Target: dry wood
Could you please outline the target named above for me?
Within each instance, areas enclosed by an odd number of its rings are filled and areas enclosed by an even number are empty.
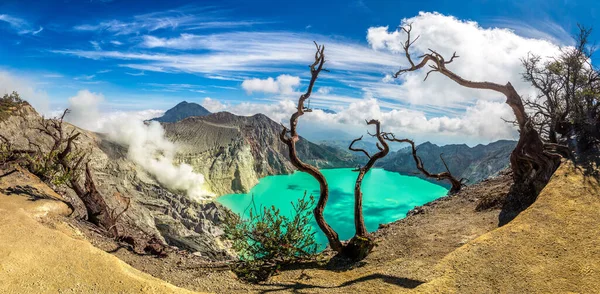
[[[446,180],[450,182],[451,188],[448,194],[454,194],[460,191],[460,190],[464,184],[464,179],[458,179],[453,176],[450,171],[443,157],[443,154],[440,154],[440,158],[445,166],[446,170],[445,172],[437,173],[431,173],[425,169],[421,158],[417,154],[417,149],[415,145],[414,141],[405,138],[401,139],[397,139],[394,134],[390,133],[384,133],[383,135],[386,140],[394,142],[403,143],[410,143],[412,150],[412,155],[416,166],[419,171],[429,178],[433,178],[439,181],[442,180]]]
[[[389,147],[381,131],[380,121],[372,119],[366,122],[369,125],[376,125],[376,133],[372,135],[378,139],[377,147],[380,151],[371,156],[366,150],[352,147],[357,142],[362,140],[362,136],[352,141],[349,147],[350,150],[358,152],[363,152],[369,159],[365,166],[357,168],[358,174],[357,181],[356,179],[354,192],[355,196],[354,216],[355,222],[355,235],[361,237],[367,237],[367,230],[364,221],[362,206],[363,195],[361,189],[362,182],[365,175],[374,165],[376,161],[386,156],[389,152]]]
[[[296,168],[311,175],[319,182],[320,188],[320,193],[318,201],[314,211],[315,219],[320,228],[326,236],[332,249],[338,252],[342,252],[342,244],[337,233],[331,228],[325,220],[323,214],[329,195],[329,191],[327,182],[323,174],[315,167],[300,160],[297,154],[296,145],[300,138],[297,132],[298,119],[307,112],[311,112],[312,110],[304,106],[305,101],[310,97],[316,80],[323,67],[325,62],[324,45],[319,45],[315,43],[316,48],[315,59],[314,63],[310,65],[311,77],[309,85],[305,93],[300,96],[297,106],[297,111],[290,117],[290,127],[289,131],[284,125],[280,137],[281,141],[288,146],[289,156],[292,163]]]
[[[409,23],[401,28],[407,35],[407,40],[403,46],[406,57],[411,65],[409,68],[401,69],[394,74],[395,79],[404,73],[420,70],[427,65],[430,69],[425,76],[425,81],[431,72],[438,72],[462,86],[469,88],[491,90],[503,94],[506,98],[506,102],[513,111],[521,134],[517,145],[511,155],[510,161],[514,179],[513,194],[518,194],[524,201],[516,209],[523,209],[534,201],[541,189],[545,186],[560,163],[561,156],[556,153],[549,151],[536,130],[526,112],[521,98],[510,82],[504,85],[485,81],[468,81],[445,67],[459,57],[455,52],[448,61],[436,51],[429,49],[429,52],[419,57],[421,59],[417,64],[413,61],[410,53],[410,47],[416,40],[411,40],[411,34],[412,27]]]

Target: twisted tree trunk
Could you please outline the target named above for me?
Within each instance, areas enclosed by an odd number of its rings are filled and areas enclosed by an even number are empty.
[[[422,55],[419,63],[414,63],[409,52],[409,48],[418,38],[411,40],[411,33],[412,27],[409,23],[401,28],[407,35],[407,39],[403,46],[408,60],[411,65],[410,68],[402,69],[394,74],[395,78],[404,73],[419,70],[429,63],[430,70],[426,74],[425,81],[431,72],[439,72],[463,87],[490,90],[503,94],[506,98],[506,102],[513,110],[520,133],[518,144],[512,153],[510,159],[514,182],[507,204],[507,209],[515,212],[507,214],[507,219],[499,221],[502,225],[535,201],[539,193],[548,182],[551,176],[558,167],[560,163],[561,156],[553,151],[551,147],[544,144],[539,134],[534,128],[524,108],[523,101],[510,82],[504,85],[488,82],[477,82],[464,79],[445,67],[458,57],[455,52],[450,60],[446,61],[442,55],[433,50],[429,49],[429,53]]]
[[[377,137],[378,141],[377,146],[380,151],[371,156],[366,150],[352,147],[355,143],[363,139],[361,137],[352,141],[349,147],[350,150],[365,153],[369,160],[365,166],[357,168],[358,174],[354,189],[355,199],[354,213],[355,223],[355,236],[366,237],[368,233],[364,221],[362,206],[363,195],[361,189],[363,178],[370,170],[378,160],[386,156],[389,152],[389,147],[383,136],[381,131],[380,122],[373,119],[367,122],[367,125],[376,125],[376,132],[373,136]]]
[[[298,99],[297,110],[290,118],[290,131],[284,125],[280,137],[281,141],[288,146],[289,156],[292,163],[298,170],[308,173],[318,181],[320,186],[320,193],[318,201],[314,211],[314,216],[316,221],[320,228],[326,236],[329,242],[331,248],[337,252],[342,252],[343,247],[338,235],[328,224],[325,220],[323,215],[325,207],[327,203],[329,195],[329,191],[327,181],[321,172],[315,167],[300,160],[297,154],[296,144],[299,140],[299,136],[297,130],[298,119],[306,112],[310,112],[312,110],[304,107],[304,102],[310,97],[316,80],[323,67],[325,61],[324,50],[324,46],[315,44],[317,48],[315,55],[315,62],[310,65],[311,75],[311,79],[307,91]]]
[[[354,215],[355,223],[355,235],[346,245],[343,250],[344,255],[354,260],[361,260],[368,256],[375,246],[375,242],[368,234],[364,221],[362,202],[363,196],[361,188],[364,177],[370,170],[378,160],[386,156],[389,152],[389,147],[383,136],[379,121],[374,119],[367,121],[367,125],[376,125],[376,134],[370,135],[378,138],[377,148],[380,150],[371,156],[366,150],[352,147],[357,142],[362,140],[362,136],[352,141],[349,147],[350,151],[363,152],[369,159],[365,166],[357,168],[358,175],[355,184],[354,194],[355,196]]]

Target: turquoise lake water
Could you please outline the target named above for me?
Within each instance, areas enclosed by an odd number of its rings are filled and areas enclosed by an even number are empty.
[[[404,218],[409,210],[446,195],[448,189],[413,176],[406,176],[380,169],[372,169],[364,178],[362,187],[363,195],[363,211],[366,225],[369,232],[375,231],[379,225],[389,223]],[[256,207],[273,205],[281,210],[282,214],[290,215],[292,211],[291,202],[303,197],[305,191],[317,198],[319,194],[319,186],[317,181],[308,174],[301,172],[295,172],[295,174],[270,176],[260,179],[259,183],[246,194],[230,194],[219,197],[217,201],[239,214],[247,217],[251,206],[253,193]],[[357,175],[350,167],[341,169],[329,169],[321,170],[328,182],[330,189],[330,196],[324,212],[325,219],[338,233],[342,240],[350,239],[354,234],[354,219],[353,215],[354,199],[354,186]],[[327,239],[322,233],[313,218],[312,225],[313,229],[316,233],[316,239],[322,249],[327,244]]]

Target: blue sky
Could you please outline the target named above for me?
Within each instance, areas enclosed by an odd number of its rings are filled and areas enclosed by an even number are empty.
[[[330,72],[321,76],[313,102],[315,106],[343,112],[349,109],[369,108],[376,101],[378,114],[396,110],[395,116],[416,117],[412,122],[387,119],[400,130],[410,129],[420,120],[425,120],[429,127],[422,130],[423,139],[440,138],[440,142],[482,142],[514,136],[514,132],[505,128],[493,136],[481,136],[487,126],[469,129],[468,139],[458,135],[472,122],[464,118],[486,115],[473,112],[500,106],[501,98],[466,92],[451,87],[450,92],[442,92],[444,99],[437,97],[436,80],[410,87],[411,77],[392,81],[385,77],[404,64],[403,56],[393,49],[393,31],[403,18],[423,24],[423,32],[432,27],[441,26],[430,35],[438,36],[433,40],[423,39],[439,48],[452,41],[459,45],[465,42],[460,35],[461,26],[471,21],[486,40],[473,39],[474,44],[506,43],[507,52],[515,46],[541,54],[552,52],[551,46],[534,44],[528,39],[543,40],[555,46],[569,45],[577,23],[592,25],[598,22],[600,7],[595,1],[289,1],[127,1],[122,0],[56,1],[4,1],[0,2],[0,77],[1,91],[10,91],[11,84],[32,96],[45,96],[49,111],[67,107],[70,97],[77,97],[83,89],[101,98],[103,111],[139,111],[149,109],[166,109],[182,100],[193,101],[211,106],[213,110],[227,110],[244,114],[264,111],[277,121],[290,105],[283,102],[297,97],[307,80],[313,40],[325,44]],[[485,60],[491,58],[498,64],[508,64],[496,55],[486,56],[482,47],[461,58]],[[493,28],[507,29],[519,39],[503,34],[499,38]],[[347,123],[348,117],[322,117],[340,124]],[[515,64],[506,79],[519,79]],[[493,70],[477,76],[493,78],[499,76]],[[420,15],[420,12],[439,12],[442,17],[430,14]],[[599,40],[600,31],[595,31],[591,39]],[[387,30],[369,30],[387,26]],[[455,24],[458,31],[450,29]]]

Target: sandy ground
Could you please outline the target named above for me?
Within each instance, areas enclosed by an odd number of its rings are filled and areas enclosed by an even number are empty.
[[[414,210],[409,217],[383,227],[374,234],[380,245],[361,263],[353,264],[333,258],[327,253],[317,262],[304,264],[283,270],[266,283],[255,285],[241,282],[224,265],[213,263],[187,253],[174,251],[165,258],[136,255],[124,249],[114,250],[117,245],[81,224],[60,216],[67,208],[58,202],[47,200],[30,201],[23,197],[0,195],[0,293],[54,292],[107,293],[166,293],[184,291],[176,286],[195,291],[221,293],[402,293],[406,292],[429,293],[599,293],[600,271],[600,185],[570,163],[564,163],[533,205],[504,227],[497,228],[499,210],[495,208],[476,212],[477,205],[484,199],[502,197],[508,190],[511,178],[507,175],[466,188],[457,195],[446,197]],[[170,284],[156,279],[139,271],[145,272]],[[114,257],[103,251],[114,251]]]
[[[21,186],[9,196],[0,192],[0,293],[191,293],[190,291],[176,287],[133,268],[117,258],[93,246],[85,240],[77,240],[77,232],[58,219],[70,213],[70,209],[63,203],[52,199],[61,199],[55,193],[26,174],[14,174]],[[0,182],[0,188],[6,188],[6,178]]]
[[[505,176],[481,184],[465,188],[460,194],[440,199],[416,210],[416,214],[382,228],[374,234],[380,244],[365,261],[358,264],[351,264],[333,259],[327,254],[322,257],[323,261],[319,263],[304,264],[292,269],[286,269],[264,284],[256,285],[241,282],[225,267],[209,263],[199,258],[182,253],[172,254],[163,259],[136,255],[123,249],[119,250],[114,254],[134,267],[175,285],[193,290],[220,293],[246,293],[297,292],[301,293],[324,292],[351,293],[395,293],[409,290],[436,277],[434,267],[445,256],[459,247],[481,235],[497,227],[498,208],[476,213],[475,208],[482,195],[505,195],[510,184],[510,176]],[[107,251],[114,249],[116,245],[89,230],[86,234],[93,244]]]
[[[482,236],[451,253],[441,261],[436,270],[441,275],[430,282],[417,289],[427,293],[434,291],[468,293],[600,293],[600,203],[600,185],[595,178],[585,176],[582,170],[574,167],[571,163],[563,163],[550,182],[533,205],[508,224]]]

